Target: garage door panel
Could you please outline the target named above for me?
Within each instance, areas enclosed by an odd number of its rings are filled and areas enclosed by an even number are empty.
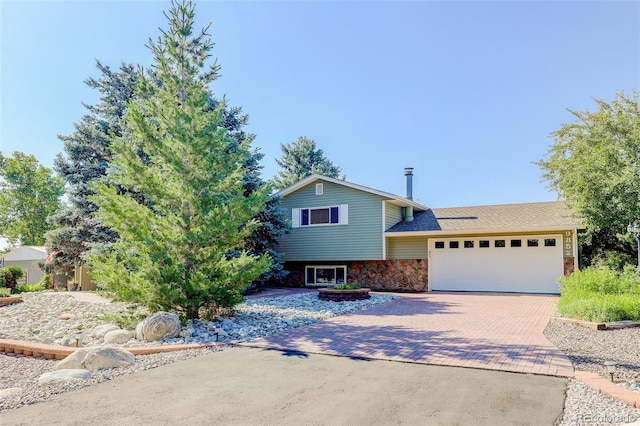
[[[474,240],[474,248],[464,248],[462,239],[434,240],[430,242],[430,253],[431,289],[436,290],[470,291],[528,292],[533,293],[558,293],[557,278],[563,274],[561,235],[546,235],[537,237],[542,242],[546,238],[556,238],[556,246],[550,247],[543,246],[531,247],[526,246],[528,236],[510,238],[522,240],[524,247],[496,247],[492,238],[490,247],[479,247],[478,240]],[[445,248],[434,248],[435,241],[445,241]],[[459,248],[449,248],[449,241],[459,241]]]

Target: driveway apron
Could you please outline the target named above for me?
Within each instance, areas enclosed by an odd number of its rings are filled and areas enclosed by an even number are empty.
[[[566,377],[573,377],[573,368],[570,360],[544,337],[543,332],[551,316],[556,311],[557,296],[520,294],[431,292],[419,294],[404,295],[401,299],[362,311],[329,319],[315,324],[244,343],[242,345],[290,351],[334,355],[359,358],[463,367]]]

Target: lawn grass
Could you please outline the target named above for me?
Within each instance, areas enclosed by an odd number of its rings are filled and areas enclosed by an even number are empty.
[[[621,273],[606,267],[602,268],[590,267],[583,270],[576,271],[569,276],[560,279],[561,296],[558,305],[558,311],[562,316],[596,322],[608,322],[626,320],[640,320],[640,282],[636,268],[628,267]]]

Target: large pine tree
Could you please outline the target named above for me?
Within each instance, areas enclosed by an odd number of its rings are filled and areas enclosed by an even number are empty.
[[[247,163],[251,156],[249,136],[238,143],[223,124],[226,106],[223,99],[212,111],[210,100],[213,96],[208,86],[217,78],[218,65],[205,67],[213,45],[205,29],[194,36],[193,29],[195,8],[189,0],[174,4],[167,16],[170,25],[155,42],[150,40],[149,45],[156,61],[152,68],[153,78],[141,75],[136,100],[129,104],[125,117],[126,130],[111,145],[113,155],[108,172],[108,180],[91,186],[98,194],[89,198],[99,207],[95,217],[119,234],[119,239],[105,250],[95,251],[90,255],[92,270],[96,279],[119,298],[141,302],[155,310],[173,310],[184,318],[196,318],[202,308],[228,307],[240,301],[242,288],[268,270],[271,260],[268,255],[256,256],[238,250],[258,224],[254,218],[262,211],[268,198],[266,185],[247,193],[243,185]],[[135,193],[144,195],[144,203],[136,199]]]
[[[97,206],[86,198],[93,194],[90,183],[104,178],[111,155],[110,145],[112,137],[122,136],[122,119],[128,104],[133,98],[138,74],[132,65],[123,63],[117,72],[97,61],[96,65],[102,75],[97,79],[90,78],[84,83],[100,92],[100,102],[95,105],[85,105],[88,111],[76,125],[72,135],[58,137],[63,141],[65,155],[58,155],[54,163],[54,168],[67,184],[67,202],[65,207],[49,218],[54,229],[46,234],[46,244],[49,251],[56,254],[52,258],[52,269],[59,271],[69,271],[74,267],[85,263],[85,256],[92,247],[116,241],[116,233],[96,220],[92,214],[97,210]]]
[[[117,72],[97,61],[96,65],[101,74],[99,78],[88,78],[86,84],[100,93],[100,102],[94,105],[84,105],[89,110],[75,126],[75,130],[71,135],[58,137],[64,142],[64,155],[59,154],[54,163],[55,170],[66,181],[68,198],[66,205],[49,218],[54,229],[48,232],[46,244],[50,252],[56,253],[49,267],[61,272],[70,272],[75,266],[84,264],[89,250],[115,241],[118,234],[92,217],[98,206],[87,198],[95,193],[90,189],[90,183],[104,178],[112,155],[110,145],[113,136],[122,137],[123,118],[129,102],[135,98],[135,89],[138,79],[138,73],[135,66],[123,63]],[[267,253],[274,259],[270,269],[257,279],[256,283],[276,282],[286,275],[279,253],[275,249],[278,238],[286,232],[288,225],[280,209],[279,200],[270,198],[262,212],[256,216],[260,224],[246,240],[243,248],[254,254],[260,255]],[[208,107],[211,111],[219,110],[221,124],[228,132],[232,145],[236,146],[246,139],[253,141],[255,135],[246,133],[243,129],[247,124],[248,117],[240,107],[227,107],[213,96],[208,99]],[[255,149],[245,164],[246,173],[242,180],[247,195],[267,184],[261,179],[261,161],[264,155]]]

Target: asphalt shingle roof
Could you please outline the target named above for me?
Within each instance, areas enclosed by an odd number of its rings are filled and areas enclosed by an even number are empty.
[[[569,210],[564,202],[560,201],[546,202],[494,205],[445,208],[429,209],[425,211],[414,213],[414,220],[410,222],[400,222],[386,232],[452,231],[517,230],[565,227],[569,229],[582,226],[578,217]]]

